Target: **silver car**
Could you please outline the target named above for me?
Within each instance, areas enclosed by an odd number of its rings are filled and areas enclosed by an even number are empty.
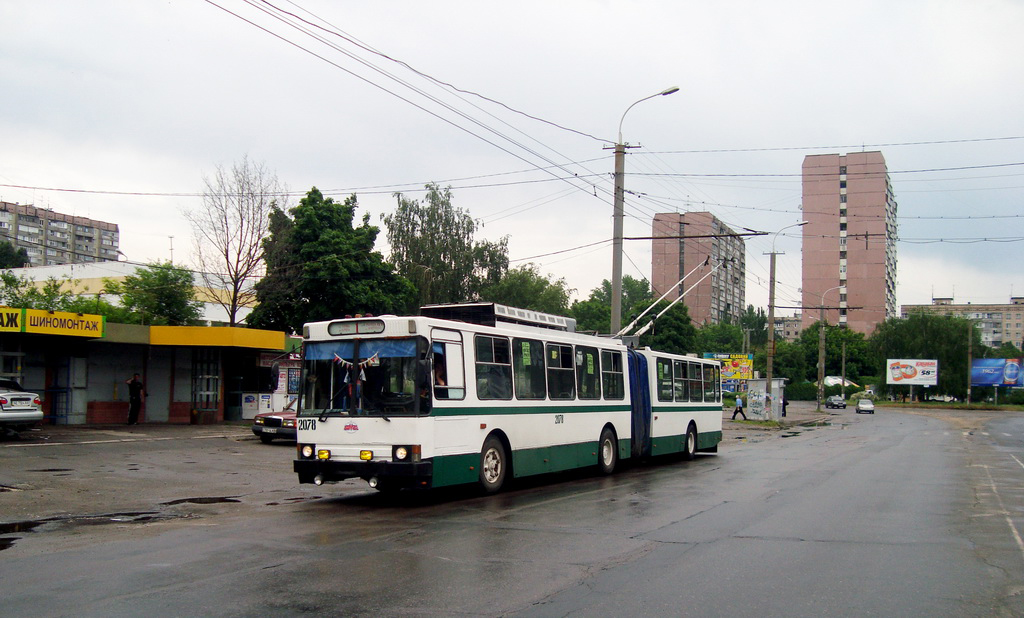
[[[875,407],[873,401],[869,399],[860,399],[856,406],[856,413],[861,414],[861,413],[874,414]]]
[[[43,417],[40,398],[37,394],[25,391],[16,381],[9,379],[0,379],[0,431],[6,430],[15,432],[30,428],[42,421]]]

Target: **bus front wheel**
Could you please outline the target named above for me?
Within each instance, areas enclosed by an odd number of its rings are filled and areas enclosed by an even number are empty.
[[[508,463],[506,450],[501,440],[494,436],[489,436],[482,447],[479,475],[479,482],[485,493],[492,494],[497,492],[502,488],[506,475]]]
[[[604,475],[609,475],[613,473],[617,464],[617,446],[614,433],[611,429],[606,427],[602,431],[599,442],[598,458],[598,462],[600,473]]]

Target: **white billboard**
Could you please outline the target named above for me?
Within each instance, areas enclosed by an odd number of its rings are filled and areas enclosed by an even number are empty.
[[[933,386],[937,385],[938,371],[938,360],[926,359],[887,359],[886,381],[887,385],[912,385]]]

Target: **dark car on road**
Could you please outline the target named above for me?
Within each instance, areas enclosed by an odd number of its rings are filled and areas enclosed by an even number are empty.
[[[40,398],[37,394],[25,391],[15,380],[7,379],[0,379],[0,434],[7,432],[15,433],[19,431],[31,428],[42,421],[43,417]]]
[[[826,408],[841,408],[845,409],[847,405],[846,399],[839,395],[834,395],[828,397],[825,402]]]
[[[296,413],[290,409],[281,411],[261,413],[256,415],[253,420],[252,431],[263,443],[268,444],[277,439],[295,441],[297,436],[296,427]]]

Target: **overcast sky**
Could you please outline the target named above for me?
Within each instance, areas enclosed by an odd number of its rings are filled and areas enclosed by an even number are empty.
[[[676,85],[678,93],[641,102],[624,117],[622,139],[634,146],[626,160],[626,236],[649,236],[654,212],[709,210],[731,226],[773,233],[800,220],[800,168],[805,155],[879,149],[886,158],[899,206],[898,304],[929,303],[933,296],[955,296],[957,302],[1000,303],[1024,292],[1024,3],[1015,1],[741,2],[650,1],[536,2],[400,2],[189,0],[150,2],[4,0],[0,5],[0,198],[119,224],[121,251],[133,261],[190,260],[192,234],[181,212],[200,205],[204,178],[246,156],[271,168],[296,197],[314,185],[337,200],[356,192],[361,207],[382,230],[377,247],[388,254],[381,216],[394,210],[396,190],[418,199],[427,181],[453,186],[454,203],[484,223],[477,238],[508,238],[513,266],[532,261],[585,296],[611,274],[612,151],[623,113],[634,101]],[[778,236],[778,305],[798,306],[800,279],[799,237]],[[746,302],[766,307],[769,235],[748,239]],[[650,277],[650,241],[626,241],[625,275]],[[319,25],[300,32],[277,19],[276,7]],[[457,94],[442,83],[481,95]]]

